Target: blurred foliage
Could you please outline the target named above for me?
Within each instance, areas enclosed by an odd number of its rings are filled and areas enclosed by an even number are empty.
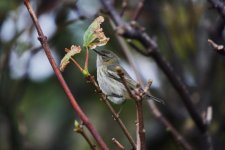
[[[2,0],[0,4],[0,150],[22,149],[43,150],[63,149],[70,150],[75,149],[84,150],[90,148],[81,136],[73,131],[74,120],[79,120],[71,106],[46,60],[46,55],[38,53],[42,50],[37,38],[37,34],[26,9],[21,1],[10,1]],[[176,72],[188,86],[192,93],[194,103],[201,114],[205,112],[208,106],[213,106],[213,119],[209,127],[215,150],[224,150],[225,132],[225,98],[224,94],[225,58],[213,52],[207,43],[207,39],[211,38],[224,45],[224,21],[212,10],[208,9],[207,2],[199,0],[193,2],[189,0],[180,1],[176,0],[170,1],[160,1],[147,1],[138,22],[145,28],[147,33],[157,39],[160,51],[172,65]],[[56,0],[41,1],[33,0],[32,4],[36,10],[50,45],[58,64],[65,53],[63,48],[68,48],[72,45],[82,45],[84,32],[99,12],[101,6],[99,1],[84,0],[80,1],[66,0],[62,1]],[[115,137],[129,149],[130,145],[117,124],[112,118],[110,113],[100,101],[98,96],[76,68],[71,63],[62,73],[78,102],[111,149],[117,149],[110,140]],[[159,83],[157,87],[152,89],[153,94],[162,98],[168,103],[164,106],[159,105],[160,109],[186,139],[198,150],[201,146],[201,138],[184,106],[181,102],[180,98],[160,69],[148,67],[145,71],[148,79],[153,78],[148,74],[154,73]],[[146,103],[144,107],[144,113],[147,141],[149,149],[166,150],[175,150],[180,148],[171,135],[151,113]],[[107,18],[103,25],[106,37],[110,37],[110,41],[105,47],[120,55],[121,59],[126,62],[125,58],[110,22]],[[129,100],[124,105],[120,115],[135,138],[135,105]],[[138,3],[134,0],[129,0],[124,19],[129,21]],[[91,74],[96,75],[95,60],[97,55],[90,49],[90,63],[89,70]],[[85,53],[78,54],[76,59],[83,67]],[[132,51],[136,61],[147,59]],[[121,9],[121,1],[116,1],[115,4],[119,12]],[[113,105],[117,111],[122,106]],[[148,64],[155,64],[150,58]],[[143,69],[145,63],[138,69]]]

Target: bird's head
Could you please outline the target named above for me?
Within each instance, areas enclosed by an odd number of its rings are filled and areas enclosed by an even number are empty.
[[[97,64],[98,66],[103,65],[108,65],[117,64],[119,63],[119,59],[117,55],[111,51],[107,50],[100,50],[98,51],[94,49],[94,50],[97,54]]]

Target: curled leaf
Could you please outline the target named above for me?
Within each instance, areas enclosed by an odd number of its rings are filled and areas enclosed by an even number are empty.
[[[78,53],[80,53],[81,49],[80,46],[77,46],[73,45],[72,44],[71,49],[69,49],[65,48],[66,53],[67,52],[61,61],[60,66],[60,71],[64,71],[65,67],[69,64],[70,61],[69,61],[71,57]]]
[[[106,37],[103,31],[103,30],[100,25],[101,25],[102,22],[104,22],[104,18],[101,16],[100,16],[96,18],[88,28],[84,34],[83,41],[84,39],[84,43],[83,46],[88,48],[93,49],[97,47],[98,46],[102,46],[106,44],[109,40],[110,39]]]

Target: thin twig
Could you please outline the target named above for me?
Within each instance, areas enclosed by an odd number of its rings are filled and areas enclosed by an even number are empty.
[[[83,111],[79,106],[76,100],[72,94],[61,73],[57,66],[55,61],[53,57],[52,56],[48,43],[47,38],[44,34],[39,23],[36,15],[31,5],[29,0],[24,0],[24,3],[30,15],[37,30],[39,38],[38,36],[38,38],[42,46],[51,65],[62,87],[70,102],[74,109],[77,113],[80,118],[83,122],[84,124],[91,133],[99,145],[102,149],[107,150],[109,149],[97,131],[91,123],[86,115]]]
[[[208,39],[208,42],[216,51],[218,53],[225,56],[225,50],[224,45],[219,45],[210,39]]]
[[[84,132],[83,123],[81,123],[81,124],[76,121],[75,122],[75,126],[74,131],[82,135],[83,137],[87,142],[92,150],[96,150],[96,145],[93,144],[90,139],[87,135],[85,131]]]
[[[170,132],[176,141],[183,149],[188,150],[193,150],[192,146],[187,142],[184,138],[173,126],[163,115],[159,110],[153,101],[148,101],[148,104],[151,109],[151,110],[156,118],[165,126],[168,132]]]
[[[144,150],[146,149],[145,134],[144,124],[143,113],[143,108],[142,104],[143,100],[140,92],[139,93],[135,93],[136,95],[133,94],[131,90],[128,86],[124,77],[124,73],[122,71],[120,67],[117,67],[116,69],[117,73],[120,77],[122,81],[122,82],[129,94],[131,98],[133,98],[135,101],[137,113],[137,124],[136,122],[137,130],[137,150]]]
[[[83,70],[79,64],[75,59],[71,57],[70,59],[71,59],[77,68],[78,68],[81,73],[83,72]]]
[[[107,98],[107,97],[101,90],[94,77],[94,76],[89,75],[89,76],[86,77],[87,81],[89,81],[94,88],[95,88],[97,93],[101,96],[101,100],[104,102],[111,112],[113,116],[113,117],[117,122],[121,128],[123,132],[132,146],[132,149],[134,150],[136,149],[136,145],[133,139],[128,130],[122,121],[119,116],[111,105],[108,99]]]
[[[128,0],[123,0],[122,3],[122,10],[120,14],[122,16],[123,16],[127,8],[128,4]]]
[[[132,19],[133,21],[137,21],[137,20],[139,17],[142,11],[144,6],[145,0],[139,0],[138,4],[133,17]]]
[[[118,150],[125,150],[125,148],[119,141],[114,138],[112,138],[112,142],[120,149]]]

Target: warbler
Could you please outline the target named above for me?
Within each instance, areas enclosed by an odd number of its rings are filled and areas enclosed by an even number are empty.
[[[120,104],[124,102],[127,99],[131,99],[131,98],[128,92],[116,70],[117,67],[120,67],[121,70],[124,74],[124,78],[129,89],[133,90],[138,87],[137,86],[137,82],[131,78],[124,68],[120,65],[119,58],[116,54],[111,51],[106,50],[102,50],[98,51],[94,49],[94,50],[97,54],[97,59],[96,63],[97,67],[97,80],[101,90],[107,97],[110,101],[116,104]],[[164,101],[151,95],[148,91],[143,97],[145,99],[149,98],[158,102],[164,104]]]

